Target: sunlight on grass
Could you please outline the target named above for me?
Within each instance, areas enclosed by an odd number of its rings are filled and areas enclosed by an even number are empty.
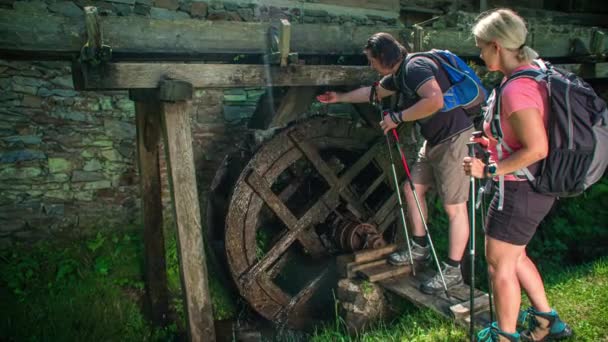
[[[551,305],[557,309],[560,315],[575,331],[575,337],[566,341],[608,341],[608,334],[605,328],[608,324],[608,258],[604,258],[595,262],[553,274],[546,278],[546,289]],[[341,326],[329,326],[317,333],[312,340],[316,342],[337,341],[417,341],[439,342],[468,341],[468,330],[440,316],[429,310],[406,307],[400,317],[392,322],[378,324],[369,330],[356,336],[348,336]],[[522,306],[526,307],[529,303],[525,297]]]

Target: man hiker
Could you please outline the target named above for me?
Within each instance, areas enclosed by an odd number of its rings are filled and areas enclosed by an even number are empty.
[[[464,172],[461,165],[463,158],[467,156],[467,143],[473,131],[473,124],[465,110],[459,107],[446,111],[440,111],[444,105],[443,92],[450,87],[450,82],[444,70],[429,57],[417,56],[408,60],[406,49],[388,33],[376,33],[369,38],[364,48],[364,52],[372,68],[383,76],[376,88],[377,97],[382,98],[398,92],[405,96],[405,109],[385,115],[380,125],[385,134],[404,121],[415,121],[419,126],[421,133],[425,140],[419,152],[417,160],[411,171],[411,175],[425,221],[428,212],[425,197],[428,190],[434,187],[440,196],[449,221],[449,249],[448,258],[443,261],[442,271],[447,288],[460,284],[463,280],[460,268],[460,262],[467,244],[469,233],[468,215],[466,203],[469,196],[469,178]],[[423,223],[411,188],[407,185],[404,189],[407,208],[412,225],[411,253],[415,264],[425,262],[430,259],[430,248]],[[362,103],[369,101],[372,87],[367,86],[346,93],[326,92],[316,98],[323,103],[335,103],[339,102]],[[421,285],[421,291],[428,294],[434,294],[444,291],[441,275],[437,274]],[[402,250],[389,255],[388,262],[394,265],[409,265],[411,261],[407,250]]]

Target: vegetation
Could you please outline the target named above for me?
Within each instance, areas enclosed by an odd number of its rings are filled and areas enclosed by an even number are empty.
[[[101,232],[93,238],[68,244],[41,242],[33,246],[20,246],[0,252],[0,341],[30,341],[45,340],[60,341],[83,340],[158,341],[174,340],[183,337],[184,321],[175,238],[169,235],[167,242],[167,263],[168,279],[171,296],[172,323],[166,327],[153,327],[142,314],[143,282],[143,245],[140,233],[132,229],[128,232]],[[560,200],[528,248],[529,255],[537,262],[545,279],[550,300],[576,332],[576,341],[590,341],[607,340],[608,336],[604,327],[608,325],[608,254],[604,246],[608,238],[608,177],[581,196]],[[317,341],[461,341],[467,340],[467,331],[427,310],[422,310],[404,302],[400,317],[393,321],[378,323],[373,329],[354,337],[347,335],[339,318],[317,331],[310,339]],[[219,278],[211,276],[210,285],[216,319],[226,319],[235,316],[236,306],[233,294],[224,287]],[[447,222],[439,204],[432,209],[430,224],[435,244],[444,256],[447,245]],[[477,286],[487,290],[483,252],[483,237],[478,228]],[[220,273],[211,269],[210,274]]]

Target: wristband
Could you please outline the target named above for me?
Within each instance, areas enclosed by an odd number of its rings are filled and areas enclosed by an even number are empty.
[[[401,118],[401,114],[400,112],[396,112],[389,110],[384,111],[384,113],[385,117],[388,113],[388,115],[395,124],[399,124],[400,123],[404,121]]]

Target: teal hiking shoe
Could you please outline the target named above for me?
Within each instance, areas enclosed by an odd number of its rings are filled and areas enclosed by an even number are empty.
[[[552,309],[550,312],[538,312],[532,306],[528,310],[528,325],[527,329],[521,332],[521,337],[522,341],[532,341],[536,342],[541,341],[553,341],[563,339],[572,336],[573,332],[571,328],[564,322],[560,319],[556,311]]]
[[[520,342],[520,333],[514,333],[512,334],[501,331],[498,327],[497,322],[493,322],[490,326],[480,331],[477,335],[477,342],[497,342],[501,341],[516,342]]]

